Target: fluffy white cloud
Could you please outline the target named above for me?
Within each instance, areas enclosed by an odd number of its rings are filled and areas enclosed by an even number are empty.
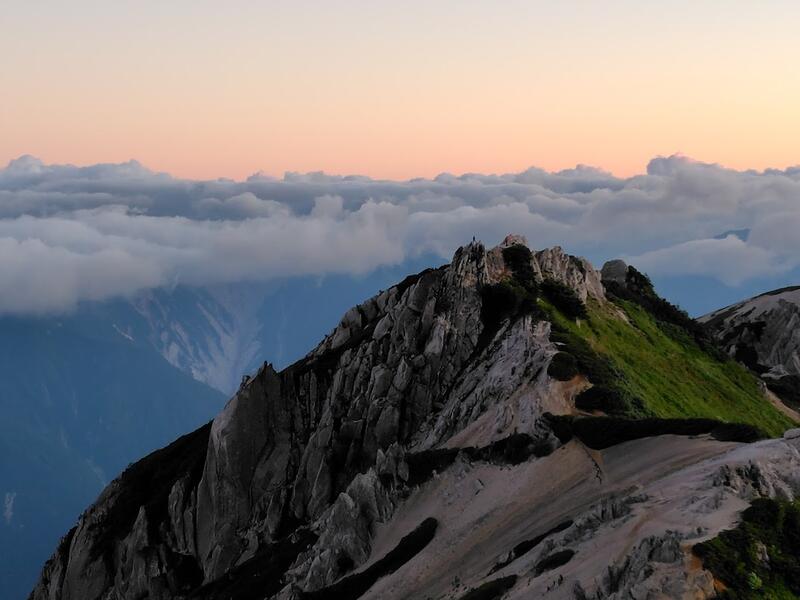
[[[789,271],[793,266],[787,262],[783,262],[773,253],[760,247],[749,244],[734,235],[729,235],[721,239],[705,239],[686,242],[669,247],[647,252],[635,257],[628,257],[627,260],[646,272],[670,276],[689,275],[697,275],[713,277],[728,285],[738,285],[751,278],[774,275]]]
[[[0,281],[3,287],[3,293],[0,297],[0,312],[21,313],[41,313],[62,311],[72,308],[78,300],[99,300],[121,295],[130,295],[144,288],[160,286],[165,281],[156,262],[145,257],[133,255],[120,248],[110,247],[87,253],[80,252],[61,246],[52,246],[39,239],[26,239],[0,238]]]
[[[534,168],[518,174],[443,176],[402,182],[380,181],[364,177],[288,174],[281,180],[257,175],[240,182],[228,180],[189,181],[150,171],[136,162],[90,166],[46,165],[32,157],[17,158],[0,173],[0,313],[38,313],[68,310],[80,301],[131,295],[143,289],[179,283],[194,285],[334,273],[362,273],[429,252],[445,257],[474,236],[493,244],[510,232],[523,233],[537,248],[557,244],[597,261],[622,255],[653,275],[706,275],[729,285],[790,270],[800,264],[800,169],[740,172],[675,156],[651,160],[647,174],[625,179],[585,166],[553,174]],[[746,242],[734,236],[715,239],[720,233],[738,228],[752,231]]]

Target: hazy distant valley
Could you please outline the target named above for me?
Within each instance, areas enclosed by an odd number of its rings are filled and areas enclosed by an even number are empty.
[[[0,434],[0,497],[4,502],[4,517],[0,525],[0,547],[7,556],[0,566],[0,590],[10,598],[25,598],[53,546],[103,488],[129,463],[213,418],[246,375],[255,371],[266,359],[283,366],[301,357],[324,333],[335,325],[342,311],[400,276],[388,269],[361,280],[348,277],[266,284],[238,284],[206,289],[182,287],[144,292],[131,299],[82,304],[75,313],[56,317],[0,317],[0,348],[2,376],[0,399],[4,416]]]

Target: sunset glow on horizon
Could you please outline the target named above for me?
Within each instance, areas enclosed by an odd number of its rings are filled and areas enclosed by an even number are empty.
[[[278,177],[287,171],[319,171],[394,179],[430,177],[442,172],[513,173],[534,166],[554,171],[585,163],[624,177],[644,172],[650,158],[677,153],[739,169],[783,168],[800,163],[800,84],[796,63],[800,50],[800,4],[789,2],[676,2],[658,12],[637,2],[505,2],[502,12],[494,2],[408,2],[400,6],[365,1],[323,2],[143,2],[135,6],[84,0],[68,5],[13,0],[4,8],[0,53],[4,61],[0,76],[0,164],[26,153],[50,163],[88,164],[136,159],[152,169],[187,178],[242,178],[259,171]]]

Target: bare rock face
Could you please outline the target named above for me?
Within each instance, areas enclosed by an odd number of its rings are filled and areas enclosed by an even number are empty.
[[[601,270],[601,279],[605,282],[613,282],[624,286],[626,282],[627,278],[628,265],[623,260],[615,259],[616,260],[607,261],[603,266]]]
[[[585,258],[569,255],[557,246],[552,248],[532,252],[532,268],[539,279],[551,278],[573,289],[578,297],[584,302],[590,297],[601,301],[605,299],[605,294],[600,275]],[[505,266],[502,253],[504,249],[514,245],[528,246],[524,237],[516,235],[508,235],[499,246],[489,251],[487,257],[488,270],[491,281],[497,281],[509,275],[511,271]]]
[[[488,251],[478,242],[457,250],[451,265],[415,275],[346,312],[339,325],[306,357],[279,373],[266,364],[239,391],[191,446],[165,450],[166,458],[148,461],[141,473],[124,473],[83,516],[75,533],[48,565],[32,598],[178,597],[201,584],[214,581],[258,558],[273,543],[300,529],[313,531],[318,541],[299,555],[287,583],[306,590],[320,588],[369,558],[374,524],[389,519],[408,471],[402,456],[410,447],[419,451],[447,444],[487,444],[518,431],[547,436],[540,424],[544,398],[558,396],[545,370],[556,348],[549,342],[549,324],[528,317],[506,323],[484,349],[477,346],[483,328],[481,288],[511,275],[503,260],[502,247]],[[558,248],[533,254],[532,267],[539,276],[552,277],[574,287],[580,296],[604,297],[598,275],[585,260],[570,257]],[[167,468],[177,452],[191,452],[192,473]],[[156,501],[130,487],[156,484],[164,488]],[[523,243],[523,239],[510,237],[504,244]]]
[[[538,274],[543,278],[552,278],[572,288],[581,300],[585,301],[590,297],[597,299],[604,299],[605,297],[600,275],[585,258],[568,255],[559,246],[552,248],[534,252],[534,264]]]
[[[705,324],[718,341],[729,354],[761,375],[768,386],[785,401],[796,408],[800,406],[800,287],[792,287],[769,292],[701,317],[699,321]]]
[[[760,494],[796,496],[800,483],[788,473],[800,472],[796,436],[747,447],[704,439],[654,438],[596,452],[573,440],[561,446],[544,415],[574,412],[573,396],[586,381],[556,382],[546,371],[558,347],[550,340],[551,324],[532,313],[512,315],[489,327],[485,322],[484,290],[515,275],[502,250],[526,241],[510,235],[501,246],[488,250],[476,242],[457,250],[450,265],[416,274],[348,311],[334,330],[304,358],[278,373],[268,363],[246,381],[213,422],[134,464],[113,482],[60,544],[31,596],[33,600],[202,599],[263,599],[457,597],[497,576],[514,576],[504,582],[510,598],[649,598],[662,588],[701,597],[713,587],[705,570],[687,572],[685,544],[731,524],[748,497]],[[606,302],[600,274],[587,262],[555,248],[530,253],[530,268],[537,279],[552,278],[572,288],[583,301]],[[693,518],[702,521],[702,531],[685,527]]]

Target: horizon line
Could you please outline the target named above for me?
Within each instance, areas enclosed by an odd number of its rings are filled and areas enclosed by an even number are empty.
[[[579,162],[573,166],[552,170],[532,164],[524,169],[499,172],[464,171],[460,173],[446,170],[438,171],[436,175],[430,176],[421,175],[404,178],[380,177],[361,173],[331,172],[320,169],[303,171],[299,170],[285,170],[282,175],[275,175],[261,169],[239,178],[222,175],[214,177],[202,177],[182,176],[168,170],[161,170],[135,158],[119,161],[103,161],[79,163],[67,162],[48,162],[33,154],[27,153],[20,154],[7,159],[5,166],[0,168],[0,175],[22,162],[46,168],[59,168],[90,169],[94,167],[113,167],[134,166],[154,175],[166,176],[177,181],[187,181],[204,182],[227,181],[242,183],[261,178],[277,182],[289,181],[293,177],[317,177],[343,181],[367,180],[377,183],[411,183],[419,181],[435,182],[442,178],[464,179],[470,176],[492,178],[501,178],[521,175],[533,171],[537,171],[553,176],[563,175],[581,170],[611,177],[620,181],[626,181],[638,177],[652,175],[649,171],[650,166],[657,160],[674,161],[704,167],[710,167],[742,173],[764,174],[768,173],[783,174],[800,168],[800,162],[789,164],[784,167],[766,167],[762,169],[730,167],[718,162],[708,162],[694,158],[681,152],[676,152],[669,154],[657,154],[648,160],[643,170],[627,176],[619,175],[608,169],[595,165]]]

